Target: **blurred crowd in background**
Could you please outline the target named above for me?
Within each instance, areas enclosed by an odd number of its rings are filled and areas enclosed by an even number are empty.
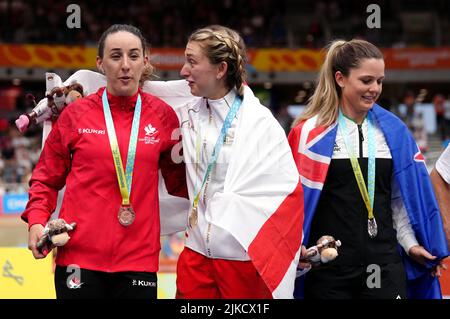
[[[187,34],[198,27],[210,24],[224,24],[240,31],[249,47],[282,47],[291,48],[306,47],[320,48],[334,38],[363,37],[381,47],[441,46],[450,45],[450,2],[443,0],[433,0],[429,1],[415,0],[382,1],[338,0],[325,1],[321,0],[225,0],[221,1],[199,0],[155,0],[101,1],[93,2],[82,0],[75,1],[61,0],[0,0],[0,42],[17,43],[54,43],[90,45],[95,44],[101,34],[112,22],[136,24],[145,34],[151,45],[159,47],[184,47]],[[366,7],[372,3],[378,4],[382,14],[382,29],[376,32],[367,28],[367,20]],[[68,30],[66,26],[67,6],[72,3],[79,5],[82,13],[81,28]]]

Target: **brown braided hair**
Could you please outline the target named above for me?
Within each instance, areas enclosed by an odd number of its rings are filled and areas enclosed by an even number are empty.
[[[209,59],[212,64],[218,64],[222,62],[226,62],[228,66],[226,77],[226,84],[229,89],[236,87],[239,96],[243,96],[246,73],[245,67],[247,60],[246,48],[242,37],[235,31],[227,27],[219,25],[212,25],[199,29],[192,33],[188,40],[189,42],[194,41],[199,43],[205,54]]]
[[[145,56],[148,56],[149,60],[145,67],[144,66],[144,70],[139,81],[139,87],[143,87],[145,81],[150,81],[157,77],[154,72],[154,67],[151,65],[150,60],[150,50],[147,45],[146,53],[145,51]]]

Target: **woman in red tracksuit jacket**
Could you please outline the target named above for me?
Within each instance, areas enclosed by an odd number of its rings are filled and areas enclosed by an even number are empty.
[[[140,90],[139,81],[148,64],[144,38],[137,28],[127,25],[112,25],[102,36],[99,42],[97,66],[107,77],[107,86],[96,93],[76,101],[67,107],[56,122],[45,144],[42,154],[30,180],[29,202],[21,218],[29,224],[29,247],[36,259],[44,258],[47,252],[40,252],[35,246],[56,206],[58,191],[65,185],[66,189],[59,217],[69,223],[76,222],[76,229],[70,233],[71,238],[65,246],[59,248],[56,260],[55,281],[57,298],[156,298],[157,292],[156,284],[160,246],[160,231],[158,189],[158,169],[161,168],[169,194],[187,197],[184,166],[174,164],[170,157],[171,148],[179,141],[171,139],[172,131],[179,127],[178,119],[171,107],[157,98]],[[132,163],[133,153],[135,158],[128,194],[122,184],[122,193],[118,183],[120,169],[123,173],[128,162]],[[119,155],[113,160],[114,145],[118,145]],[[120,213],[132,208],[134,219],[132,214],[125,215]],[[134,152],[128,145],[134,141],[136,145]],[[136,115],[135,125],[131,125]],[[123,164],[120,168],[119,157]],[[115,130],[116,144],[113,136]]]

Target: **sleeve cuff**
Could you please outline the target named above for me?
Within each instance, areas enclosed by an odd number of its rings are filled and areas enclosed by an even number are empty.
[[[28,213],[28,217],[26,221],[28,222],[29,228],[33,225],[36,224],[40,224],[44,226],[44,228],[46,224],[50,217],[50,215],[48,212],[37,210],[35,210]]]
[[[411,247],[418,245],[419,245],[416,238],[415,238],[414,234],[406,234],[399,242],[400,244],[408,255],[409,255],[409,251]]]

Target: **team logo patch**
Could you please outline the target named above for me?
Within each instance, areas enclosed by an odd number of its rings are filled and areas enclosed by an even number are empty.
[[[341,152],[341,147],[335,142],[334,144],[333,151],[336,152]]]
[[[422,153],[420,151],[418,152],[414,155],[414,161],[418,162],[422,162],[425,163],[425,159]]]
[[[159,132],[156,128],[151,125],[153,124],[149,124],[144,127],[145,135],[145,137],[144,138],[140,138],[139,141],[143,141],[146,144],[152,144],[159,143],[160,141],[159,137],[158,139],[159,133]]]
[[[159,133],[157,129],[152,126],[152,124],[148,124],[144,129],[146,133],[144,134],[147,136],[152,136],[158,133]]]
[[[78,128],[78,134],[91,134],[104,135],[106,134],[106,130],[103,130],[91,128]]]
[[[80,280],[80,279],[76,277],[72,277],[68,283],[68,288],[71,289],[77,289],[81,288],[82,284],[83,284]]]

